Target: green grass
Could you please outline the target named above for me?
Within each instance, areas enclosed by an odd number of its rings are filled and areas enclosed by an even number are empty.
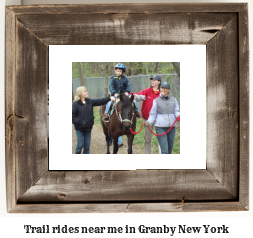
[[[93,107],[94,113],[94,118],[95,116],[94,122],[95,124],[99,124],[102,129],[102,126],[100,120],[100,108],[98,105],[97,107]]]
[[[141,149],[144,149],[144,137],[145,127],[143,124],[141,132],[135,135],[133,143],[133,145],[139,145]],[[137,119],[136,124],[136,130],[134,131],[139,131],[141,128],[141,124],[145,121],[142,118],[141,119]]]
[[[139,145],[141,149],[144,149],[144,133],[145,129],[143,124],[143,126],[141,132],[135,135],[133,143],[133,145]],[[176,131],[176,133],[174,145],[172,152],[172,154],[180,154],[180,127],[177,126]],[[94,110],[95,124],[98,124],[102,129],[102,126],[100,120],[100,107],[94,107]],[[156,137],[154,136],[152,136],[152,150],[154,150],[154,152],[158,154],[159,153],[158,148],[158,141]],[[141,128],[141,124],[145,121],[142,119],[137,119],[136,127],[136,131],[139,131]],[[155,129],[153,129],[154,134],[155,133]]]
[[[180,154],[180,127],[176,126],[176,134],[173,148],[172,153],[173,154]]]

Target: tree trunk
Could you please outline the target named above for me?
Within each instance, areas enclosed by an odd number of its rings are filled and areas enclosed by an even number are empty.
[[[158,62],[154,62],[153,65],[154,74],[158,74],[158,71],[157,73],[158,69]]]
[[[82,70],[80,62],[75,63],[77,64],[79,74],[80,86],[84,86],[84,83]]]
[[[131,71],[131,63],[127,62],[125,63],[126,69],[126,74],[127,76],[131,76],[132,72]]]
[[[173,65],[175,70],[179,77],[180,77],[180,62],[172,62]]]
[[[86,70],[85,63],[83,62],[80,63],[81,66],[83,78],[83,82],[84,86],[87,86],[87,82],[86,77],[88,76],[84,77],[86,74]]]
[[[112,62],[109,64],[111,65],[110,70],[110,75],[114,75],[115,73],[114,66],[115,68],[115,64],[116,63]]]
[[[105,62],[103,62],[102,65],[102,73],[104,80],[104,97],[108,96],[109,87],[108,76],[108,72],[109,64]]]
[[[146,74],[149,75],[148,67],[148,63],[145,64],[146,68]]]

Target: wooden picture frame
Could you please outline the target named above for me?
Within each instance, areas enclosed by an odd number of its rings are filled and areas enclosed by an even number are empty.
[[[6,131],[6,170],[7,192],[7,210],[12,213],[83,212],[162,212],[211,211],[249,211],[249,64],[248,5],[243,3],[213,3],[183,4],[123,4],[101,5],[61,5],[15,6],[6,7],[6,107],[5,111]],[[146,44],[206,44],[207,53],[207,137],[206,170],[147,170],[125,171],[48,171],[48,144],[47,121],[48,107],[47,102],[49,45],[116,45],[126,44],[131,45]],[[189,159],[194,159],[194,151],[189,153]]]

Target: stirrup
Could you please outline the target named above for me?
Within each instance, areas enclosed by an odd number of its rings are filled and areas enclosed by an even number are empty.
[[[102,119],[103,121],[108,122],[109,122],[109,115],[105,113]],[[106,116],[107,116],[107,117],[106,118]]]

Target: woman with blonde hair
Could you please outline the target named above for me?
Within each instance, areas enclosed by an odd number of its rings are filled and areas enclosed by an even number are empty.
[[[108,97],[100,99],[92,99],[88,98],[88,93],[86,87],[82,86],[76,89],[76,94],[74,98],[74,101],[72,105],[72,122],[74,125],[76,132],[77,141],[77,145],[75,150],[75,154],[81,154],[82,147],[83,149],[83,154],[89,154],[90,143],[91,137],[91,131],[94,124],[94,120],[93,109],[94,106],[100,106],[105,104],[111,100],[114,101],[114,98],[111,98],[109,94]]]

